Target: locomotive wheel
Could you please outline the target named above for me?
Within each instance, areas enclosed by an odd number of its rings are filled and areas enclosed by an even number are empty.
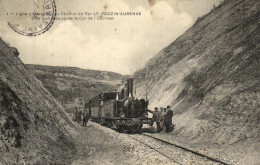
[[[137,133],[141,134],[142,132],[142,128],[143,124],[141,124],[138,129],[137,132]]]
[[[127,128],[127,126],[117,126],[117,131],[121,133],[128,133],[129,132]]]
[[[105,125],[106,123],[104,118],[100,118],[100,121],[101,125]]]
[[[117,127],[114,121],[111,121],[110,124],[111,124],[111,128],[115,130],[117,130]]]
[[[130,126],[130,133],[140,133],[141,131],[141,127],[143,126],[139,124],[135,124],[137,125]]]
[[[116,130],[121,133],[122,133],[122,126],[116,126]]]
[[[106,124],[105,124],[108,128],[112,128],[112,124],[110,122],[106,122]]]
[[[139,128],[140,130],[143,126],[143,124],[140,124]]]

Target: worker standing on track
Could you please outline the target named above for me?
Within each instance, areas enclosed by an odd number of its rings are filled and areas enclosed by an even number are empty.
[[[164,118],[165,114],[162,107],[160,107],[160,126],[161,130],[159,131],[163,131],[164,129]]]
[[[87,111],[84,111],[83,116],[83,127],[84,125],[86,128],[87,121],[88,123],[89,115]]]
[[[157,122],[156,123],[157,128],[157,132],[160,132],[161,131],[160,122],[160,112],[159,112],[157,107],[155,107],[155,111],[153,113],[153,121]]]
[[[167,109],[165,107],[163,112],[164,116],[167,112]]]
[[[166,131],[167,133],[170,132],[170,127],[171,129],[172,123],[173,111],[172,111],[170,106],[168,104],[167,109],[167,114],[166,112],[165,117],[164,124],[166,128]]]
[[[80,123],[81,123],[82,111],[79,110],[77,116],[77,122]]]

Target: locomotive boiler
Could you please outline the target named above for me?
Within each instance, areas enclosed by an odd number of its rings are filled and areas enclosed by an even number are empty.
[[[151,124],[153,119],[148,118],[147,109],[148,105],[148,101],[144,99],[138,99],[133,96],[133,78],[128,78],[124,88],[119,92],[115,92],[103,93],[98,95],[90,100],[85,106],[89,113],[92,118],[99,121],[104,125],[106,125],[119,131],[120,132],[137,132],[141,130],[143,124]]]

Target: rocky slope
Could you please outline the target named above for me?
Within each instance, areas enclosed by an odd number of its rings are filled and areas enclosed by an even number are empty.
[[[138,95],[140,97],[144,97],[146,88],[150,102],[150,107],[171,105],[174,112],[174,121],[177,126],[173,137],[185,143],[201,145],[232,148],[230,151],[242,162],[246,159],[252,160],[252,162],[259,161],[254,159],[260,154],[260,110],[259,106],[260,90],[260,69],[259,56],[260,38],[259,34],[260,6],[260,2],[256,0],[230,0],[223,3],[208,14],[199,19],[189,30],[149,61],[145,67],[134,74]]]
[[[34,75],[17,57],[19,53],[15,48],[10,48],[0,37],[0,164],[28,163],[33,164],[37,164],[60,163],[69,162],[75,151],[75,146],[72,139],[69,135],[74,131],[74,127],[62,108],[49,92],[44,88],[42,84]]]
[[[110,92],[116,89],[118,84],[121,84],[121,80],[125,77],[117,73],[102,71],[75,68],[73,67],[59,67],[53,66],[31,65],[25,65],[32,71],[33,71],[35,75],[43,84],[53,96],[55,98],[65,107],[68,112],[71,112],[75,106],[80,106],[93,97],[100,93],[105,92]]]

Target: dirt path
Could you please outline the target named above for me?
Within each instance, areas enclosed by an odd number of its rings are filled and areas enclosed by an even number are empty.
[[[83,127],[79,125],[77,126],[80,133],[80,134],[76,135],[77,142],[76,146],[77,146],[78,151],[75,155],[75,160],[71,163],[76,165],[79,164],[130,164],[134,164],[134,162],[131,155],[128,154],[124,151],[128,149],[126,147],[121,145],[117,140],[112,138],[108,135],[101,131],[97,129],[92,125],[88,124],[88,126],[87,127]]]
[[[109,128],[105,127],[93,122],[89,122],[87,127],[84,127],[78,124],[76,126],[77,133],[75,132],[76,145],[77,151],[69,164],[75,164],[73,165],[84,164],[123,164],[169,164],[173,165],[178,164],[219,164],[207,161],[209,160],[199,158],[195,155],[187,153],[177,148],[174,148],[170,146],[164,145],[154,140],[138,134],[132,135],[119,133]]]

